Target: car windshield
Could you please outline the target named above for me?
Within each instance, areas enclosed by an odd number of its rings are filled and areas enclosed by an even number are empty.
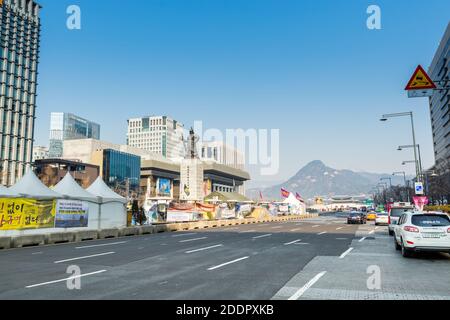
[[[441,215],[414,215],[412,218],[412,223],[417,226],[424,227],[443,227],[450,226],[450,220],[447,216]]]
[[[360,214],[358,213],[350,213],[350,216],[353,217],[360,216]]]
[[[391,217],[399,217],[405,212],[409,211],[411,209],[405,208],[392,208],[390,212]]]

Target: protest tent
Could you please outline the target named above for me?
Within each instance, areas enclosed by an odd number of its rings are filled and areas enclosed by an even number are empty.
[[[100,225],[99,216],[99,205],[100,199],[94,195],[90,193],[81,187],[74,179],[70,173],[67,173],[65,177],[53,188],[54,191],[60,193],[64,199],[73,200],[78,200],[87,203],[89,211],[88,212],[88,228],[98,229]]]
[[[291,209],[291,213],[297,214],[301,214],[305,213],[306,209],[304,203],[303,203],[296,198],[293,194],[294,193],[290,193],[288,198],[285,199],[282,203],[289,206]]]
[[[98,218],[99,222],[98,229],[105,228],[125,227],[127,223],[126,204],[128,200],[112,191],[105,183],[101,177],[98,177],[90,187],[85,190],[98,198],[99,204]]]
[[[34,172],[30,170],[13,186],[8,190],[24,198],[30,198],[40,200],[44,200],[57,199],[62,197],[62,195],[46,187],[39,179],[34,173]]]
[[[0,186],[0,198],[16,198],[20,196],[16,193],[5,187],[1,185]]]

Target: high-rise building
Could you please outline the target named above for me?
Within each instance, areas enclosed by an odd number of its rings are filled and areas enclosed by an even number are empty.
[[[200,159],[204,161],[211,161],[237,169],[244,170],[244,158],[243,154],[236,149],[228,145],[221,141],[213,141],[211,142],[202,142],[201,147]]]
[[[48,157],[48,148],[47,148],[43,146],[34,146],[33,149],[33,160],[31,161],[35,162],[37,160],[47,159]]]
[[[41,6],[32,0],[2,0],[0,7],[1,46],[0,52],[0,184],[10,186],[23,176],[32,163],[32,153],[34,134],[34,125],[36,101],[37,73],[38,65],[41,27],[39,15]]]
[[[51,114],[50,129],[50,135],[49,158],[59,158],[63,156],[63,142],[67,140],[90,139],[100,139],[100,125],[91,121],[82,118],[70,113],[52,112]]]
[[[435,160],[436,167],[439,167],[446,162],[447,170],[450,163],[450,89],[446,90],[436,90],[430,100],[430,112],[432,128]],[[429,74],[432,80],[436,82],[438,87],[446,87],[450,86],[450,24],[449,24],[443,37],[429,69]]]
[[[128,119],[127,145],[150,151],[161,155],[166,158],[173,159],[178,159],[184,157],[184,149],[182,141],[183,133],[183,126],[181,123],[166,116],[152,116],[150,117]]]

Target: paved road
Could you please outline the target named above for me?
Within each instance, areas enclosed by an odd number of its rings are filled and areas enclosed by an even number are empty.
[[[321,217],[314,219],[287,222],[244,225],[197,231],[191,231],[121,238],[0,251],[0,299],[200,299],[270,299],[312,261],[318,257],[333,257],[337,259],[347,250],[356,236],[358,226],[345,224],[345,220],[332,217]],[[81,270],[81,290],[69,290],[64,280],[71,275],[65,272],[70,265],[78,265]]]

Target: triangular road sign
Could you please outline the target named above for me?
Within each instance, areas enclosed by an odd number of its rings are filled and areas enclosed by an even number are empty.
[[[436,89],[436,86],[421,65],[419,65],[413,75],[405,89],[406,90],[411,90],[430,89]]]

